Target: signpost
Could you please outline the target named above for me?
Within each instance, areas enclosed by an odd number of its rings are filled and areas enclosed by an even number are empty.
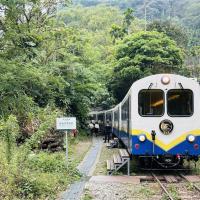
[[[61,130],[66,131],[66,154],[67,168],[68,166],[68,143],[67,130],[77,129],[76,128],[76,118],[74,117],[60,117],[62,118],[57,118],[56,121],[56,128],[57,130]]]

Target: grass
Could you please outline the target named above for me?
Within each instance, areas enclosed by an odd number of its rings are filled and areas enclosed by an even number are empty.
[[[103,144],[102,150],[100,156],[99,162],[98,162],[95,170],[94,175],[107,175],[107,170],[106,161],[108,160],[112,160],[114,154],[118,154],[119,153],[119,149],[117,148],[112,148],[110,149],[106,147],[106,144]],[[135,175],[135,173],[138,169],[137,168],[137,164],[135,160],[133,159],[134,160],[130,160],[130,169],[131,175]],[[120,171],[114,173],[113,175],[126,175],[127,173],[127,164],[120,169]]]
[[[81,200],[92,200],[93,199],[92,195],[91,195],[89,190],[87,189],[84,190],[83,198],[82,196]]]
[[[96,168],[94,172],[94,175],[107,175],[107,172],[106,161],[112,159],[113,154],[114,154],[118,153],[118,149],[117,148],[113,148],[109,149],[106,147],[106,144],[103,144],[102,150],[100,156],[100,158],[97,164]]]
[[[86,153],[87,153],[91,146],[92,142],[91,137],[89,137],[84,135],[80,135],[76,138],[71,138],[70,143],[70,150],[69,148],[70,159],[77,164],[81,162],[83,159]]]
[[[195,166],[195,162],[194,161],[190,161],[190,162],[186,160],[184,160],[184,162],[183,167],[187,169],[190,169],[189,173],[191,174],[200,175],[200,160],[196,162],[196,168]]]
[[[176,186],[172,185],[170,185],[168,189],[169,193],[171,194],[174,199],[175,200],[180,200],[179,194],[177,190]]]
[[[181,200],[181,196],[180,198],[179,193],[175,184],[172,184],[168,186],[167,189],[167,190],[174,200]],[[162,200],[168,200],[169,198],[164,192],[163,198],[162,196]]]
[[[156,193],[149,188],[147,187],[142,187],[139,191],[139,193],[145,195],[143,196],[148,196],[149,197],[155,194]]]
[[[193,184],[188,182],[186,186],[187,190],[191,190],[190,191],[194,190],[194,188]]]
[[[4,145],[5,145],[2,141],[0,144],[0,195],[1,199],[10,200],[10,199],[21,200],[47,200],[45,199],[51,200],[56,199],[61,191],[65,191],[69,185],[76,180],[80,179],[81,175],[79,173],[76,168],[90,147],[91,145],[91,139],[81,134],[76,138],[69,138],[69,165],[67,169],[66,163],[65,152],[63,151],[55,153],[44,152],[37,150],[34,151],[29,155],[24,163],[17,163],[17,155],[19,155],[19,147],[15,147],[13,150],[12,162],[8,165],[5,158]]]

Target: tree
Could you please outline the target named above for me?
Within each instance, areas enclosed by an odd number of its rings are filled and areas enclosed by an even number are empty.
[[[134,15],[134,10],[132,8],[128,8],[124,13],[124,17],[123,26],[124,29],[127,34],[129,33],[129,28],[132,22],[135,18]]]
[[[150,74],[161,73],[169,73],[177,71],[182,67],[183,61],[183,57],[181,49],[177,47],[175,42],[165,35],[166,34],[155,32],[139,32],[141,33],[131,35],[125,38],[118,48],[116,55],[116,65],[114,69],[112,81],[111,79],[110,84],[110,89],[113,93],[115,98],[120,102],[124,96],[127,92],[134,81],[138,80],[140,78]]]
[[[173,40],[177,42],[178,46],[183,47],[187,47],[189,39],[188,40],[188,35],[185,29],[180,26],[180,25],[173,23],[169,21],[154,21],[149,24],[148,23],[147,30],[150,31],[155,31],[166,34],[169,37]]]
[[[185,62],[187,67],[188,67],[188,71],[190,72],[190,76],[193,77],[195,77],[199,79],[200,77],[200,46],[193,46],[190,50],[187,55],[187,58]]]
[[[53,108],[58,108],[68,114],[76,116],[81,124],[83,124],[88,114],[90,107],[95,107],[100,101],[104,101],[105,106],[112,103],[112,97],[109,101],[105,101],[109,97],[106,85],[108,79],[109,79],[112,69],[110,62],[113,58],[113,52],[115,48],[112,42],[109,32],[110,27],[114,23],[123,25],[123,16],[119,9],[101,6],[91,9],[81,7],[69,8],[63,9],[56,14],[55,5],[53,4],[51,15],[45,14],[43,27],[39,26],[41,20],[36,17],[41,11],[41,5],[32,3],[27,13],[29,15],[36,14],[30,18],[29,27],[26,20],[14,27],[13,22],[25,17],[23,14],[11,16],[11,12],[2,18],[2,22],[8,21],[7,25],[7,32],[4,33],[1,41],[4,47],[0,54],[2,60],[2,65],[5,69],[0,72],[2,82],[8,84],[3,84],[0,89],[2,93],[1,109],[0,116],[6,116],[13,114],[17,116],[19,124],[23,124],[30,112],[34,112],[38,108],[45,108],[49,106]],[[16,5],[20,14],[23,6],[16,1]],[[28,43],[22,39],[28,35]],[[33,7],[37,8],[36,12],[32,11]],[[50,6],[50,1],[45,2]],[[11,23],[8,19],[12,18]]]
[[[110,32],[110,34],[113,39],[113,43],[115,44],[118,39],[122,40],[124,37],[130,33],[130,30],[129,29],[134,19],[135,19],[134,14],[134,10],[130,8],[129,8],[123,13],[124,15],[123,24],[121,26],[114,24],[112,26]]]
[[[66,58],[65,62],[65,66],[75,66],[74,69],[77,74],[77,78],[73,78],[73,81],[69,83],[75,86],[69,88],[74,88],[74,87],[78,89],[77,93],[73,90],[74,98],[70,101],[74,104],[69,104],[72,111],[78,115],[85,114],[81,116],[85,116],[87,114],[86,109],[87,111],[89,107],[89,103],[92,108],[98,107],[102,105],[101,103],[104,102],[105,107],[112,104],[112,98],[107,102],[109,95],[107,89],[106,84],[110,78],[113,66],[110,64],[114,57],[115,46],[112,40],[115,40],[114,36],[118,38],[125,34],[121,29],[123,23],[124,17],[122,12],[118,9],[113,7],[99,6],[93,7],[92,8],[77,6],[79,7],[73,7],[69,9],[63,10],[60,12],[58,18],[60,23],[64,22],[65,28],[70,26],[73,31],[74,29],[73,37],[77,37],[78,42],[72,42],[73,45],[79,47],[81,53],[76,57],[69,55],[69,57],[64,57]],[[117,27],[116,29],[114,28],[112,34],[110,34],[110,28],[112,24],[116,24],[112,27]],[[71,94],[66,96],[72,96]],[[119,34],[118,29],[120,32]]]
[[[16,57],[23,56],[27,55],[23,60],[32,59],[35,55],[34,50],[41,45],[43,39],[41,36],[42,33],[48,29],[51,21],[51,19],[55,18],[56,13],[60,0],[54,0],[56,1],[48,0],[43,1],[41,0],[22,0],[10,1],[0,0],[0,10],[2,14],[0,16],[0,30],[4,36],[0,38],[1,49],[3,52],[0,56],[4,56],[5,58],[12,59]],[[68,3],[68,0],[63,0],[62,3]]]
[[[116,41],[116,40],[121,39],[123,39],[125,35],[125,33],[123,29],[121,27],[114,24],[113,24],[111,28],[110,34],[113,39],[113,42],[115,45]]]

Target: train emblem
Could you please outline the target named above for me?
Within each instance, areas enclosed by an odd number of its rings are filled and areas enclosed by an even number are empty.
[[[161,131],[164,135],[169,135],[173,130],[173,123],[169,120],[165,120],[161,121],[161,122],[159,127]]]

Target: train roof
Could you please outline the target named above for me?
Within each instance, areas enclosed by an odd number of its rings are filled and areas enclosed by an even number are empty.
[[[130,88],[129,89],[126,95],[120,103],[113,108],[111,109],[97,112],[93,112],[89,113],[98,114],[103,113],[116,110],[119,106],[119,105],[124,103],[130,95],[131,92],[133,88],[138,86],[139,87],[147,86],[147,90],[150,82],[154,83],[157,82],[161,83],[162,76],[163,77],[168,77],[174,82],[178,82],[183,83],[183,88],[186,87],[187,89],[188,85],[190,85],[194,87],[194,86],[198,86],[199,88],[199,84],[196,78],[190,78],[175,74],[154,74],[156,75],[151,75],[140,79],[134,82]]]

